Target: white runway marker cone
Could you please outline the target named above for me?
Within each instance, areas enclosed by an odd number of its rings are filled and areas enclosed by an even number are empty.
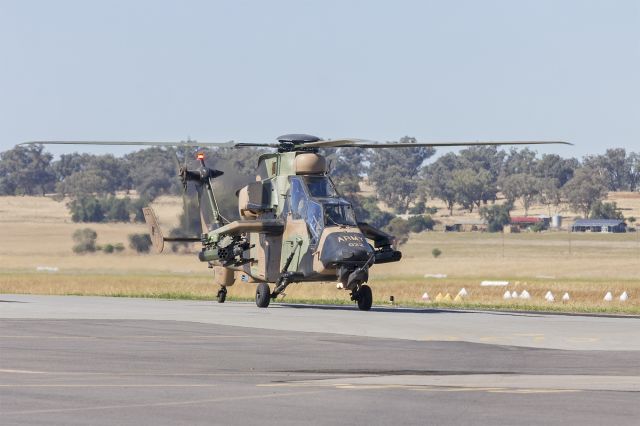
[[[461,297],[462,298],[466,297],[468,294],[468,293],[465,288],[462,288],[458,293],[457,295]]]
[[[430,298],[427,292],[425,292],[422,296],[422,300],[426,302],[430,301]]]
[[[531,298],[530,295],[527,290],[523,290],[520,295],[520,299],[529,300]]]
[[[553,295],[549,290],[545,296],[545,300],[549,302],[554,302],[555,300],[554,296]]]
[[[512,298],[514,299],[518,298],[518,293],[515,291],[513,291],[511,295]]]
[[[508,300],[512,298],[511,293],[508,291],[506,291],[503,295],[503,299],[506,300]]]
[[[549,291],[548,290],[544,297],[546,299],[550,297],[548,296],[552,296],[552,293]]]
[[[562,297],[562,301],[564,302],[568,302],[570,299],[570,297],[568,293],[566,291]]]
[[[607,292],[606,295],[605,295],[603,300],[607,302],[608,302],[612,301],[613,297],[611,292]]]
[[[628,295],[626,291],[625,291],[620,295],[619,300],[622,302],[624,302],[628,300]]]

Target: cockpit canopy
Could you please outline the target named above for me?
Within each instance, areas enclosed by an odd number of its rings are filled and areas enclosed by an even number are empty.
[[[289,208],[285,210],[285,214],[291,213],[292,219],[305,220],[312,237],[311,241],[312,245],[317,243],[325,226],[357,226],[355,214],[350,203],[340,197],[331,180],[326,176],[290,176],[290,193],[288,198]]]

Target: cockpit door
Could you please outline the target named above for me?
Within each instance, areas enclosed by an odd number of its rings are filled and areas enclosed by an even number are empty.
[[[301,271],[300,264],[309,247],[309,233],[307,228],[306,217],[309,204],[309,200],[304,190],[303,183],[298,179],[292,176],[289,193],[287,199],[287,208],[282,212],[285,216],[285,230],[283,236],[281,261],[280,265],[282,269],[291,253],[295,251],[292,261],[288,268],[288,271]],[[298,241],[302,241],[302,245],[298,246]]]

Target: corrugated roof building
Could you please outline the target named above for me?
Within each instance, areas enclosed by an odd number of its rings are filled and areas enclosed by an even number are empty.
[[[591,232],[614,233],[621,233],[626,232],[626,225],[624,221],[615,219],[577,219],[571,227],[571,232]]]

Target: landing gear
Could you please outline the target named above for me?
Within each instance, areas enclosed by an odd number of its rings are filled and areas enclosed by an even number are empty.
[[[221,286],[217,294],[217,299],[218,303],[224,303],[226,299],[227,293],[227,289],[225,286]]]
[[[356,301],[359,309],[365,311],[369,311],[372,306],[372,290],[368,285],[364,284],[359,286],[359,287],[356,291],[352,292],[351,298]]]
[[[267,283],[259,283],[256,289],[256,305],[261,308],[265,308],[268,307],[271,299],[271,294],[269,286]]]

